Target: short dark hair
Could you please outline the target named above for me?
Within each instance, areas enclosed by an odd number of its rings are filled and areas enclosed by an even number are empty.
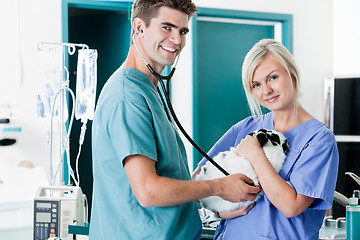
[[[131,23],[132,25],[135,18],[140,18],[145,22],[145,26],[148,27],[150,24],[151,19],[157,16],[160,8],[164,6],[186,13],[189,17],[189,18],[193,16],[198,11],[196,5],[190,0],[135,0],[132,5],[131,18]],[[131,31],[131,37],[134,33],[133,27]]]

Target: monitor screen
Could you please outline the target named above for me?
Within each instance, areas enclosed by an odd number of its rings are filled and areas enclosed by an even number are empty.
[[[51,221],[51,213],[49,212],[36,212],[36,217],[35,221],[37,222],[50,223]]]
[[[334,78],[334,107],[333,111],[334,123],[333,130],[335,135],[360,135],[360,77],[352,78]]]

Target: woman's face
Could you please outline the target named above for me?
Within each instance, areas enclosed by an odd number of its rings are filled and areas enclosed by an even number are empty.
[[[293,111],[295,102],[295,96],[294,91],[293,82],[284,68],[278,61],[269,54],[267,54],[260,63],[255,69],[251,86],[251,91],[254,96],[257,100],[262,106],[267,108],[272,111],[280,111],[289,110]]]

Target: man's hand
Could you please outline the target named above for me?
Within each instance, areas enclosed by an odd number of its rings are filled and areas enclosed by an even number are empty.
[[[245,215],[254,207],[256,203],[255,202],[246,207],[241,207],[237,209],[233,210],[226,211],[220,212],[218,213],[219,217],[220,217],[224,219],[230,219]]]
[[[250,185],[254,185],[251,179],[242,174],[233,174],[222,178],[214,179],[214,186],[216,193],[214,194],[225,200],[232,202],[240,202],[249,200],[251,201],[255,200],[256,196],[261,190],[260,186],[255,187]]]
[[[213,182],[213,186],[215,190],[215,196],[218,196],[226,200],[233,202],[238,202],[250,200],[251,201],[255,200],[256,196],[261,190],[260,186],[254,187],[251,179],[246,176],[242,174],[233,174],[228,176],[224,176],[224,178],[220,178],[212,180]],[[195,180],[196,175],[200,173],[200,167],[197,167],[194,171],[192,175],[192,180]]]

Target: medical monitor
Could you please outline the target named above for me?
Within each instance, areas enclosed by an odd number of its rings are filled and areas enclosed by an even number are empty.
[[[344,173],[347,172],[352,172],[359,176],[360,176],[360,77],[330,77],[325,79],[325,95],[326,111],[325,122],[333,132],[335,136],[339,153],[339,165],[337,182],[335,190],[349,198],[352,194],[353,190],[360,189],[360,186],[349,176]],[[340,217],[345,217],[345,208],[338,203],[334,202],[332,210],[332,214],[335,218]]]
[[[326,110],[326,121],[331,129],[335,135],[340,136],[360,136],[360,77],[344,77],[338,78],[328,77],[325,82]]]

